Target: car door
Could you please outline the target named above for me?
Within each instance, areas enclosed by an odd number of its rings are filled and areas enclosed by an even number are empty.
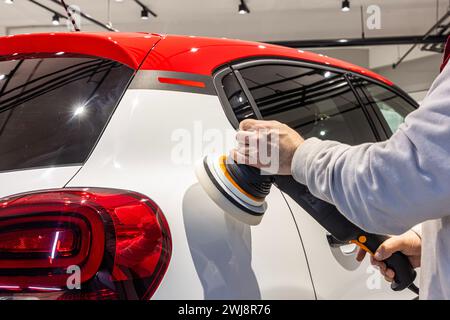
[[[353,145],[381,140],[386,137],[379,131],[380,123],[371,115],[374,111],[367,108],[350,84],[347,74],[339,70],[307,64],[280,60],[261,60],[248,62],[234,66],[235,71],[257,111],[257,117],[266,120],[277,120],[287,124],[301,133],[304,138],[314,137],[338,141]],[[408,293],[394,293],[369,264],[367,260],[361,264],[356,262],[355,257],[357,250],[356,246],[337,242],[298,204],[286,195],[286,200],[292,211],[305,246],[318,299],[339,299],[390,298],[413,297]]]
[[[98,186],[136,191],[149,197],[158,204],[166,217],[172,237],[173,249],[170,264],[163,280],[152,298],[157,299],[314,299],[315,295],[304,251],[291,213],[280,192],[271,193],[269,201],[274,204],[261,224],[253,227],[238,221],[222,211],[208,196],[199,184],[195,174],[195,166],[208,152],[228,152],[234,145],[234,129],[230,124],[215,93],[207,90],[196,90],[189,86],[153,85],[158,77],[164,76],[205,82],[208,89],[212,83],[211,77],[172,72],[146,71],[138,72],[110,121],[90,158],[70,183],[68,187]]]

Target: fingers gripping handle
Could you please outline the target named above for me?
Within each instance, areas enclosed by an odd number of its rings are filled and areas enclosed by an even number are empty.
[[[391,287],[394,291],[400,291],[405,289],[409,287],[414,281],[416,277],[416,273],[408,259],[405,255],[399,252],[396,252],[388,258],[383,261],[388,268],[392,269],[395,273],[394,281],[392,282]],[[390,237],[380,235],[370,234],[365,234],[366,241],[364,244],[368,250],[364,249],[371,254],[375,253],[381,244]]]
[[[384,261],[389,269],[390,267],[395,273],[395,278],[393,283],[392,281],[391,288],[395,291],[400,291],[404,289],[409,287],[414,281],[416,277],[416,271],[412,267],[407,257],[403,254],[399,252],[395,252],[390,258]]]

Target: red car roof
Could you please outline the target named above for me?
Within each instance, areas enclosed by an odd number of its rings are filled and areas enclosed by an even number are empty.
[[[29,53],[56,53],[60,52],[81,54],[101,57],[123,63],[137,70],[150,50],[161,38],[159,35],[144,33],[86,33],[74,32],[72,33],[49,33],[25,34],[0,37],[0,55],[7,55]]]
[[[0,37],[0,55],[11,55],[17,53],[50,53],[65,52],[97,56],[121,62],[135,69],[172,71],[211,75],[216,68],[230,61],[252,57],[280,57],[327,65],[365,75],[391,85],[389,80],[369,70],[343,61],[301,50],[254,42],[235,40],[185,36],[165,36],[147,33],[78,33],[59,33],[29,34]],[[153,47],[152,53],[148,54]]]

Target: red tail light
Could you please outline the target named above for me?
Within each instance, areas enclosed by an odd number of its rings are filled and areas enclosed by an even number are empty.
[[[38,227],[33,229],[31,226],[29,230],[27,230],[25,225],[22,230],[13,230],[0,233],[0,254],[10,254],[17,257],[21,255],[25,257],[29,255],[44,255],[55,258],[61,256],[69,256],[76,248],[76,241],[77,236],[74,231],[68,228],[60,227],[53,228],[51,227]]]
[[[151,297],[161,281],[169,264],[172,246],[169,228],[162,212],[152,200],[140,194],[120,190],[85,188],[42,191],[0,200],[0,298],[18,298],[31,296],[44,299],[147,299]]]

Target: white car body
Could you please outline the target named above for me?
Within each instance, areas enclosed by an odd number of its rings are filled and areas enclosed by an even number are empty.
[[[394,292],[375,269],[371,268],[367,257],[362,264],[355,261],[357,246],[331,247],[327,240],[327,232],[301,207],[274,186],[268,198],[268,209],[260,225],[251,227],[236,220],[220,210],[199,186],[194,173],[194,166],[205,154],[208,137],[198,143],[191,154],[192,162],[185,164],[173,163],[173,150],[177,143],[174,133],[182,129],[196,138],[195,125],[202,123],[202,131],[215,130],[226,135],[234,130],[217,95],[153,88],[130,88],[126,91],[96,146],[85,163],[78,165],[31,169],[0,173],[0,198],[19,193],[26,193],[37,190],[71,187],[102,187],[130,190],[144,194],[156,202],[162,210],[168,222],[172,238],[173,249],[168,269],[152,299],[410,299],[415,297],[410,291]],[[228,141],[221,151],[226,152],[234,146]]]
[[[173,253],[167,272],[153,299],[378,299],[413,298],[413,294],[406,291],[395,293],[370,265],[367,258],[361,265],[355,261],[356,248],[350,253],[344,253],[338,248],[330,248],[325,231],[297,204],[288,199],[289,207],[280,191],[274,188],[267,200],[269,208],[261,224],[253,227],[244,224],[223,213],[208,197],[196,181],[193,165],[173,165],[171,158],[174,143],[171,139],[173,131],[182,128],[191,131],[195,123],[201,121],[205,127],[226,131],[232,129],[217,97],[193,93],[155,90],[137,90],[129,89],[125,95],[90,158],[82,167],[72,167],[41,169],[0,174],[0,196],[45,189],[68,187],[104,187],[131,190],[147,195],[160,205],[168,221],[173,239]]]

